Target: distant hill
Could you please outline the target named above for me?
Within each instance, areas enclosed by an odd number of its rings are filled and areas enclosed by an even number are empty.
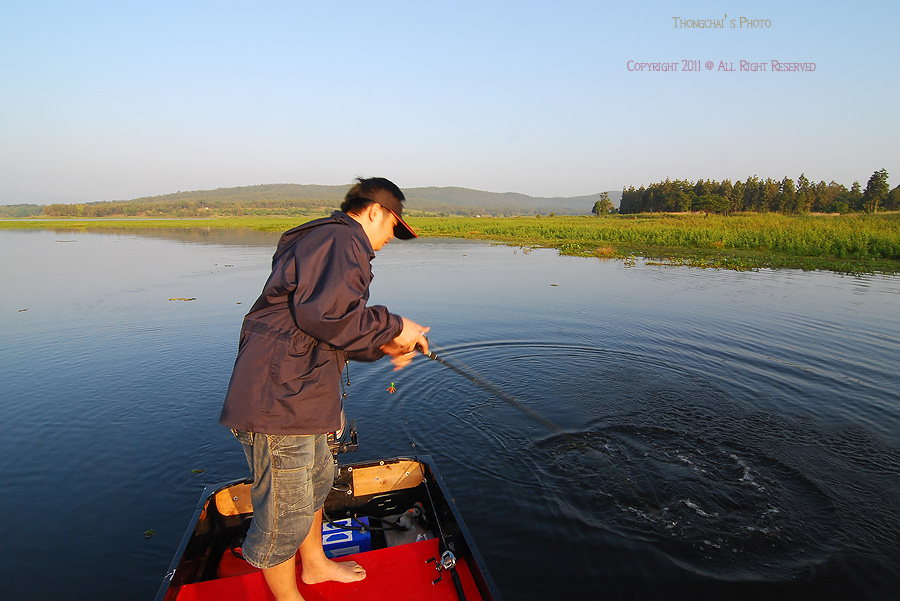
[[[421,187],[404,190],[410,209],[414,209],[438,212],[455,212],[452,208],[484,209],[487,213],[508,215],[541,213],[545,215],[551,212],[562,215],[578,215],[589,214],[595,203],[600,197],[600,193],[585,196],[571,197],[534,197],[514,192],[497,193],[457,187]],[[610,197],[616,205],[621,192],[610,192]]]
[[[304,214],[320,213],[338,207],[350,186],[336,185],[267,184],[251,186],[180,192],[135,199],[72,204],[10,206],[6,213],[0,206],[0,217],[35,215],[54,216],[175,216],[261,214],[279,214],[298,211]],[[453,215],[496,215],[505,216],[543,214],[576,215],[588,215],[601,194],[572,197],[534,197],[519,193],[497,193],[458,187],[421,187],[403,189],[407,199],[406,210],[410,215],[438,214]],[[622,193],[610,191],[609,196],[617,206]]]
[[[350,185],[331,186],[325,185],[271,184],[250,186],[179,192],[156,196],[135,198],[129,201],[112,201],[117,202],[155,203],[204,201],[248,203],[267,200],[330,201],[340,202]]]
[[[451,214],[484,212],[491,214],[548,214],[552,212],[559,214],[589,214],[600,194],[572,197],[534,197],[519,193],[497,193],[458,187],[420,187],[404,189],[408,210],[436,213],[444,212]],[[138,198],[130,202],[152,202],[156,203],[206,201],[251,203],[261,201],[329,201],[339,206],[350,185],[334,185],[269,184],[264,185],[173,193],[159,196]],[[610,197],[617,206],[622,191],[609,191]]]

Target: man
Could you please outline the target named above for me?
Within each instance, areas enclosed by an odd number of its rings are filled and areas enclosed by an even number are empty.
[[[333,482],[333,465],[325,434],[341,428],[341,376],[348,359],[373,361],[390,354],[397,370],[413,359],[417,345],[428,353],[427,328],[389,312],[385,306],[367,306],[373,255],[394,237],[408,240],[416,235],[401,217],[404,195],[396,185],[384,178],[359,179],[347,194],[341,208],[330,217],[309,222],[282,235],[273,258],[272,271],[259,298],[243,320],[238,353],[220,419],[242,443],[254,480],[251,492],[254,514],[243,548],[244,558],[260,569],[277,601],[302,601],[296,582],[295,555],[299,549],[302,580],[308,584],[326,581],[351,582],[365,578],[365,570],[355,562],[334,562],[324,555],[321,536],[322,507]]]

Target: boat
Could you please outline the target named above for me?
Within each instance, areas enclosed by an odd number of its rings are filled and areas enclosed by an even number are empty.
[[[367,570],[367,577],[360,582],[306,585],[299,577],[301,567],[298,556],[298,588],[306,601],[349,600],[500,601],[500,595],[457,508],[430,456],[399,457],[346,464],[338,460],[339,454],[358,447],[355,427],[350,427],[340,437],[328,435],[335,461],[335,483],[324,505],[323,542],[326,554],[338,561],[354,559]],[[209,601],[213,600],[258,601],[273,599],[260,571],[243,560],[239,549],[251,519],[250,479],[244,478],[205,488],[156,597],[156,601]]]

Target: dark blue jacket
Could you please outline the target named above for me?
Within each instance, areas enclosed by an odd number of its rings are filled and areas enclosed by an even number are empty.
[[[339,428],[341,407],[340,378],[346,359],[372,361],[384,356],[379,347],[395,338],[402,329],[402,319],[382,306],[368,306],[369,286],[373,278],[370,262],[375,256],[370,242],[361,225],[344,213],[335,210],[332,216],[306,223],[283,234],[273,258],[272,272],[260,296],[243,320],[238,353],[219,422],[230,428],[276,435],[314,434],[334,431]]]

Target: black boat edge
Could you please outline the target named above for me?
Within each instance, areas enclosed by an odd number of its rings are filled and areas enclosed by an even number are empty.
[[[335,485],[325,502],[325,514],[332,519],[341,519],[355,513],[354,509],[363,507],[375,500],[384,503],[401,505],[410,499],[397,500],[392,495],[415,495],[427,508],[430,504],[429,516],[436,522],[435,537],[443,538],[441,546],[443,551],[450,550],[457,558],[465,558],[473,579],[483,600],[498,601],[502,598],[452,496],[438,471],[432,456],[398,457],[336,465]],[[156,596],[154,601],[176,601],[182,585],[216,578],[215,569],[221,553],[228,548],[209,518],[210,509],[219,493],[235,486],[248,486],[253,482],[248,478],[241,478],[205,487],[195,508],[188,526]],[[388,489],[385,494],[369,493],[357,496],[353,488],[352,471],[366,468],[385,469],[405,461],[422,465],[421,477],[413,487]],[[219,521],[225,520],[227,529],[246,528],[247,514],[225,518],[215,509]],[[439,558],[435,558],[436,570],[441,562]],[[456,570],[451,570],[456,581]]]

